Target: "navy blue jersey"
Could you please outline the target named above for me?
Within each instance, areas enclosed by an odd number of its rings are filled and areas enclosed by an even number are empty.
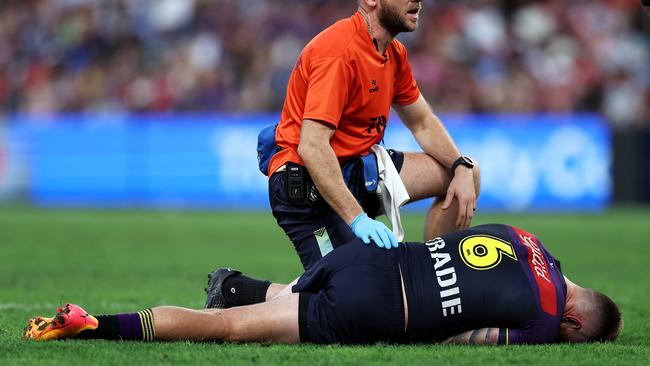
[[[565,304],[566,286],[559,264],[535,236],[524,231],[507,225],[489,224],[451,233],[425,243],[406,243],[400,246],[399,258],[408,304],[408,322],[407,335],[416,340],[442,340],[450,336],[469,330],[487,327],[499,327],[499,344],[538,343],[550,343],[556,338]]]

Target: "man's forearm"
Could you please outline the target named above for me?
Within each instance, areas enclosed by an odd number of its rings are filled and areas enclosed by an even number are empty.
[[[418,100],[412,104],[407,106],[394,105],[394,108],[404,123],[409,129],[424,152],[431,156],[445,167],[450,168],[453,163],[460,155],[459,151],[451,137],[442,123],[432,111],[424,98],[421,95]]]
[[[344,182],[339,163],[337,157],[329,144],[310,143],[303,145],[299,148],[300,155],[313,181],[320,193],[333,210],[347,223],[350,224],[356,216],[363,212],[363,210]]]
[[[442,343],[449,344],[497,344],[498,342],[499,328],[480,328],[455,335],[443,341]]]
[[[448,169],[452,164],[461,154],[451,137],[442,123],[432,112],[427,119],[419,128],[412,131],[414,137],[425,153],[431,156]]]

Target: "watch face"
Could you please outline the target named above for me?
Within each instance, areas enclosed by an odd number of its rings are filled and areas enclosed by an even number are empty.
[[[473,167],[474,166],[474,162],[470,157],[466,156],[462,156],[463,164],[469,167]]]
[[[461,156],[453,163],[451,168],[451,172],[454,173],[457,167],[461,165],[466,167],[470,169],[473,169],[474,165],[475,165],[473,160],[467,156],[462,155],[464,156]]]

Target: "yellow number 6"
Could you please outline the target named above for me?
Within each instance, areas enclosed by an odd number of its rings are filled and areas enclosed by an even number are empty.
[[[499,264],[504,254],[514,260],[518,260],[512,244],[499,238],[488,236],[477,235],[468,237],[462,240],[459,246],[460,255],[466,265],[477,270],[485,270],[493,268]]]

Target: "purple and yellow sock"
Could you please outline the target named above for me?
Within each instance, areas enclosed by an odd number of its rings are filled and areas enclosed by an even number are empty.
[[[92,330],[87,330],[80,333],[76,338],[85,339],[129,340],[140,341],[153,341],[155,338],[155,331],[153,317],[153,313],[151,309],[146,309],[136,313],[130,313],[111,315],[101,315],[96,317],[99,323],[98,329]]]

